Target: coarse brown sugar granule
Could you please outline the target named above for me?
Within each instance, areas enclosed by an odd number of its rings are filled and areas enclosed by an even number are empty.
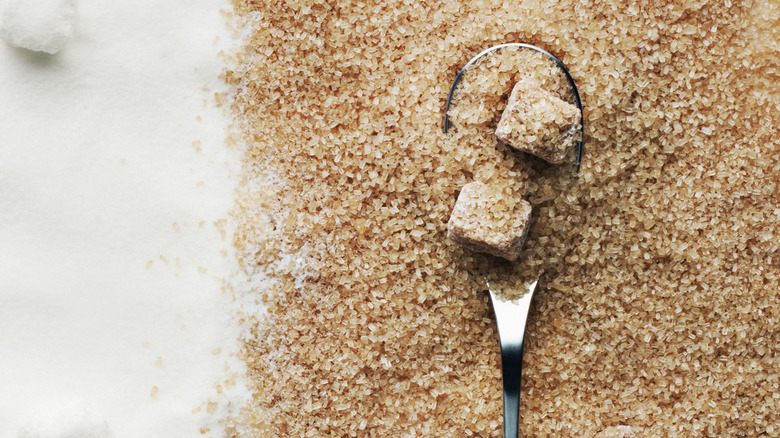
[[[642,435],[635,432],[632,427],[628,426],[624,426],[615,426],[607,428],[593,437],[596,438],[640,438]]]
[[[579,137],[581,114],[577,107],[561,99],[549,91],[542,89],[537,82],[528,79],[517,82],[513,88],[495,131],[497,138],[515,149],[532,154],[554,164],[562,163],[578,141]]]
[[[476,181],[467,184],[461,189],[451,215],[448,221],[448,238],[471,251],[483,252],[512,261],[518,257],[529,228],[532,209],[529,203],[521,198],[509,197],[501,193],[500,187],[492,187]]]
[[[245,148],[244,181],[234,215],[239,227],[234,241],[250,279],[246,292],[267,306],[268,312],[243,314],[247,337],[244,355],[254,396],[235,434],[250,437],[291,437],[501,436],[501,383],[498,342],[481,272],[516,282],[543,271],[527,328],[521,413],[524,437],[591,437],[611,425],[626,424],[651,437],[775,436],[780,418],[780,262],[780,192],[778,5],[776,1],[542,2],[315,1],[235,1],[235,24],[247,39],[226,73],[236,130],[235,142]],[[528,76],[571,103],[565,84],[549,61],[529,51],[505,50],[479,62],[459,86],[451,113],[453,126],[446,136],[441,133],[442,112],[450,83],[461,66],[486,47],[505,42],[533,43],[561,58],[575,79],[584,105],[585,155],[578,175],[571,164],[554,166],[496,144],[493,133],[513,83]],[[458,190],[470,180],[507,183],[507,194],[527,196],[536,214],[518,263],[507,263],[463,250],[446,239],[446,224]]]

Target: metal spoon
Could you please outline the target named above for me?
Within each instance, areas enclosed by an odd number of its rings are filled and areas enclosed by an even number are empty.
[[[534,282],[525,286],[525,293],[519,298],[512,300],[505,299],[487,283],[492,305],[495,313],[500,341],[503,386],[504,438],[517,438],[519,431],[519,413],[524,334],[529,310],[533,295],[537,287],[539,280],[538,277]]]
[[[572,88],[577,106],[581,114],[583,114],[581,100],[574,80],[562,61],[550,53],[538,47],[532,45],[521,43],[508,43],[491,47],[481,52],[473,58],[460,70],[451,86],[445,108],[443,131],[446,135],[450,125],[448,112],[457,85],[466,71],[481,58],[490,53],[503,48],[512,47],[518,47],[533,50],[542,53],[552,60],[564,73]],[[581,116],[580,128],[581,132],[580,140],[577,147],[577,154],[575,164],[577,173],[579,172],[583,153],[584,127],[584,117]]]
[[[524,335],[530,305],[539,280],[538,278],[531,283],[523,286],[524,292],[518,299],[507,299],[494,289],[488,280],[486,280],[496,318],[500,342],[502,367],[504,418],[504,438],[517,438],[519,433],[519,412]],[[495,46],[484,50],[469,61],[458,73],[450,89],[445,109],[443,130],[446,135],[450,125],[448,112],[457,86],[465,72],[481,58],[490,53],[503,48],[516,47],[537,51],[547,56],[563,71],[572,88],[577,106],[582,114],[582,103],[575,82],[565,65],[553,55],[538,47],[521,43],[509,43]],[[577,147],[576,170],[579,173],[583,152],[584,126],[584,117],[581,117],[581,137]]]

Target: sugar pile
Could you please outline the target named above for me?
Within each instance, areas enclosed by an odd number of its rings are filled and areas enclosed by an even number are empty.
[[[72,37],[76,11],[76,0],[6,0],[4,4],[0,2],[0,34],[11,45],[25,49],[53,54],[59,52]]]
[[[56,57],[18,49],[0,41],[0,264],[0,437],[64,437],[69,427],[64,420],[53,432],[35,427],[51,412],[62,408],[60,401],[77,397],[98,408],[116,437],[220,436],[220,419],[246,395],[227,373],[240,370],[232,357],[238,338],[231,297],[222,291],[226,279],[236,267],[228,236],[232,230],[225,218],[233,203],[234,177],[238,159],[224,144],[225,118],[213,102],[222,66],[218,53],[231,42],[218,3],[211,0],[151,2],[79,1],[74,37]]]
[[[45,412],[44,416],[38,421],[27,425],[20,430],[18,438],[113,438],[114,436],[106,420],[81,400],[76,399],[67,401],[59,406],[54,406]]]
[[[408,0],[349,2],[235,0],[239,23],[251,35],[227,79],[236,87],[232,102],[246,142],[246,193],[237,215],[239,255],[248,266],[276,279],[276,287],[256,289],[256,296],[268,304],[270,317],[251,325],[246,354],[253,391],[250,437],[349,436],[501,437],[501,357],[481,267],[499,278],[544,271],[529,318],[523,372],[521,435],[532,437],[589,437],[622,425],[643,436],[777,436],[780,407],[780,295],[780,215],[779,63],[780,1],[581,2],[577,0],[433,2]],[[551,51],[567,65],[583,99],[586,151],[579,175],[570,163],[554,165],[496,146],[494,118],[526,60],[503,51],[464,78],[448,135],[441,135],[442,113],[451,81],[462,65],[485,48],[508,42],[527,42]],[[503,264],[463,250],[446,239],[446,224],[459,189],[471,181],[506,181],[534,206],[535,215],[519,262]],[[270,169],[276,170],[284,187],[251,187]]]

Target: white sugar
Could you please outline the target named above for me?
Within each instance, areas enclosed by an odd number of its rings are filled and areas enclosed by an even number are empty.
[[[232,251],[230,224],[224,221],[233,205],[239,155],[225,146],[226,117],[212,102],[223,83],[219,78],[223,65],[218,55],[230,40],[220,8],[231,8],[226,0],[172,0],[145,2],[80,1],[77,8],[75,31],[65,50],[53,56],[18,49],[0,40],[0,437],[47,436],[33,426],[59,400],[76,397],[99,409],[116,438],[217,437],[227,408],[241,405],[248,395],[241,385],[224,384],[242,365],[235,355],[240,345],[233,301],[222,287],[238,266]]]
[[[76,13],[76,0],[7,0],[0,4],[0,35],[11,45],[25,49],[53,54],[63,49],[73,35],[73,30]]]
[[[106,419],[100,415],[92,408],[88,406],[81,400],[75,399],[53,406],[47,406],[47,409],[40,411],[37,416],[19,431],[18,438],[115,438]]]

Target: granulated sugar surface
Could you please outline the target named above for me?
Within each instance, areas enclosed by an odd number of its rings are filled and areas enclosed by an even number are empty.
[[[502,2],[236,2],[235,23],[247,38],[225,79],[231,84],[237,141],[245,146],[244,188],[234,213],[240,229],[235,241],[244,267],[254,280],[249,292],[268,307],[268,314],[247,314],[245,357],[254,389],[253,406],[239,419],[241,436],[444,436],[501,436],[501,378],[497,337],[482,272],[516,282],[543,273],[528,326],[521,411],[523,436],[590,436],[619,424],[646,436],[772,436],[780,432],[780,326],[778,245],[780,157],[778,2],[660,2],[633,4],[612,0],[588,4],[563,0],[506,5]],[[500,53],[469,75],[453,110],[454,130],[441,134],[442,112],[449,86],[459,68],[482,49],[504,42],[524,42],[540,46],[563,59],[577,83],[584,105],[585,153],[580,174],[573,173],[572,157],[558,167],[498,145],[492,133],[514,79],[512,68],[528,69],[527,53]],[[526,198],[535,208],[526,247],[515,265],[464,251],[446,239],[446,224],[460,187],[473,180],[504,185],[505,193]]]

